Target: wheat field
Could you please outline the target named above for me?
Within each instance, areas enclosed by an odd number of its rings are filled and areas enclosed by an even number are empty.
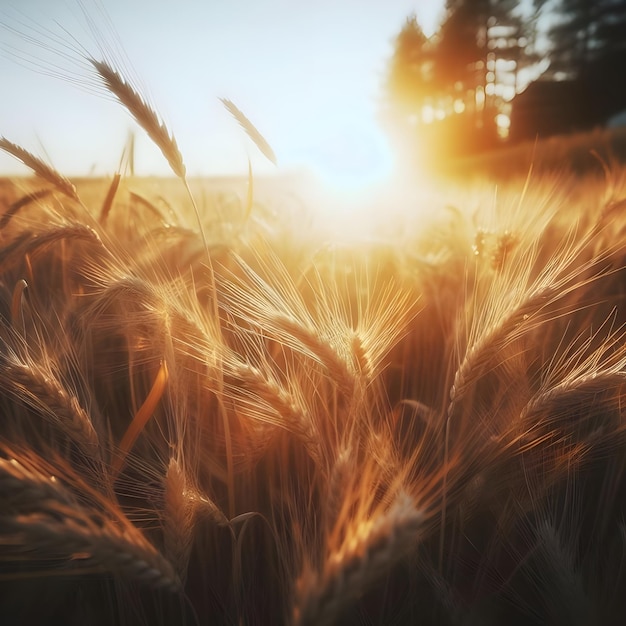
[[[0,147],[30,167],[37,177],[5,181],[0,190],[0,612],[2,624],[293,624],[620,624],[626,616],[625,432],[623,419],[626,376],[625,236],[626,169],[606,164],[603,177],[536,171],[498,185],[490,181],[442,184],[430,195],[390,194],[376,221],[376,235],[333,240],[326,229],[314,227],[316,207],[271,193],[262,202],[251,177],[238,191],[223,195],[187,179],[183,157],[172,134],[132,85],[106,62],[89,59],[98,76],[161,150],[178,180],[144,182],[117,175],[110,181],[72,182],[27,149],[1,137]],[[269,144],[232,102],[224,103],[268,159],[274,157]]]

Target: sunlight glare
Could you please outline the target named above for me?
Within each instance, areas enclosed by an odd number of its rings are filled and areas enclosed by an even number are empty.
[[[331,133],[325,134],[308,156],[306,166],[329,195],[333,195],[337,200],[347,201],[356,200],[389,178],[394,168],[392,153],[386,138],[373,121],[360,120],[345,125]]]

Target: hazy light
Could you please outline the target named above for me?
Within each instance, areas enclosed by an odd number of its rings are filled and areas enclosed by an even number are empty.
[[[190,175],[246,174],[248,155],[258,175],[274,171],[220,105],[218,97],[230,98],[251,120],[275,149],[281,170],[310,166],[328,178],[341,171],[340,178],[357,181],[386,169],[375,124],[383,73],[393,50],[392,43],[407,16],[415,11],[426,32],[433,32],[444,1],[416,3],[412,0],[400,0],[364,5],[357,0],[321,0],[314,4],[296,4],[283,0],[235,0],[219,3],[180,0],[177,7],[145,0],[109,0],[103,3],[123,48],[145,90],[176,137]],[[136,130],[136,167],[138,174],[169,174],[167,163],[119,104],[74,87],[69,79],[47,77],[20,66],[0,49],[0,73],[3,77],[3,97],[0,101],[0,134],[40,155],[48,153],[54,166],[68,175],[110,174],[116,167],[130,128]],[[50,30],[63,42],[76,35],[89,52],[100,58],[99,46],[84,24],[78,4],[39,0],[8,0],[3,6],[0,22],[24,23],[28,35],[28,24]],[[96,0],[85,0],[84,4],[105,37],[104,50],[121,50],[98,15]],[[0,153],[0,172],[29,173],[9,156]],[[0,31],[1,47],[14,45],[19,50],[29,46],[22,39],[9,44],[8,31]],[[49,69],[59,59],[45,60],[46,51],[35,47],[35,60],[45,58],[39,69]],[[339,132],[336,126],[347,119],[352,125]],[[355,149],[354,132],[365,134]]]
[[[358,193],[385,180],[391,174],[393,167],[393,158],[386,138],[372,121],[368,124],[364,121],[359,125],[341,127],[335,134],[325,137],[308,156],[306,163],[328,188],[341,195]]]
[[[435,111],[434,107],[430,105],[425,105],[422,110],[422,121],[427,124],[432,123],[435,119]]]

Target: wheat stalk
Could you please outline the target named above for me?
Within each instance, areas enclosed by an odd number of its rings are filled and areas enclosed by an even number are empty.
[[[192,204],[205,251],[210,262],[209,248],[199,210],[186,177],[186,168],[175,138],[168,130],[157,114],[131,85],[114,69],[108,63],[88,57],[88,61],[92,64],[106,86],[117,98],[160,150],[176,176],[182,180]]]
[[[101,226],[105,225],[119,187],[121,175],[118,171],[113,177],[105,198],[100,210],[99,222]]]
[[[58,171],[25,149],[3,137],[0,137],[0,148],[15,157],[28,167],[33,170],[34,173],[53,185],[59,191],[75,201],[80,202],[75,186],[65,177],[61,175]]]

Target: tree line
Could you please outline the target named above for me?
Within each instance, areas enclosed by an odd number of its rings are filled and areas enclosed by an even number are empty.
[[[626,66],[626,0],[446,0],[444,17],[437,32],[428,38],[414,15],[407,17],[395,40],[385,77],[382,113],[384,124],[397,141],[407,143],[418,137],[433,156],[463,155],[494,147],[507,138],[521,139],[539,134],[580,129],[605,122],[608,117],[626,106],[626,83],[623,70]],[[535,82],[528,86],[529,76],[535,76]]]

